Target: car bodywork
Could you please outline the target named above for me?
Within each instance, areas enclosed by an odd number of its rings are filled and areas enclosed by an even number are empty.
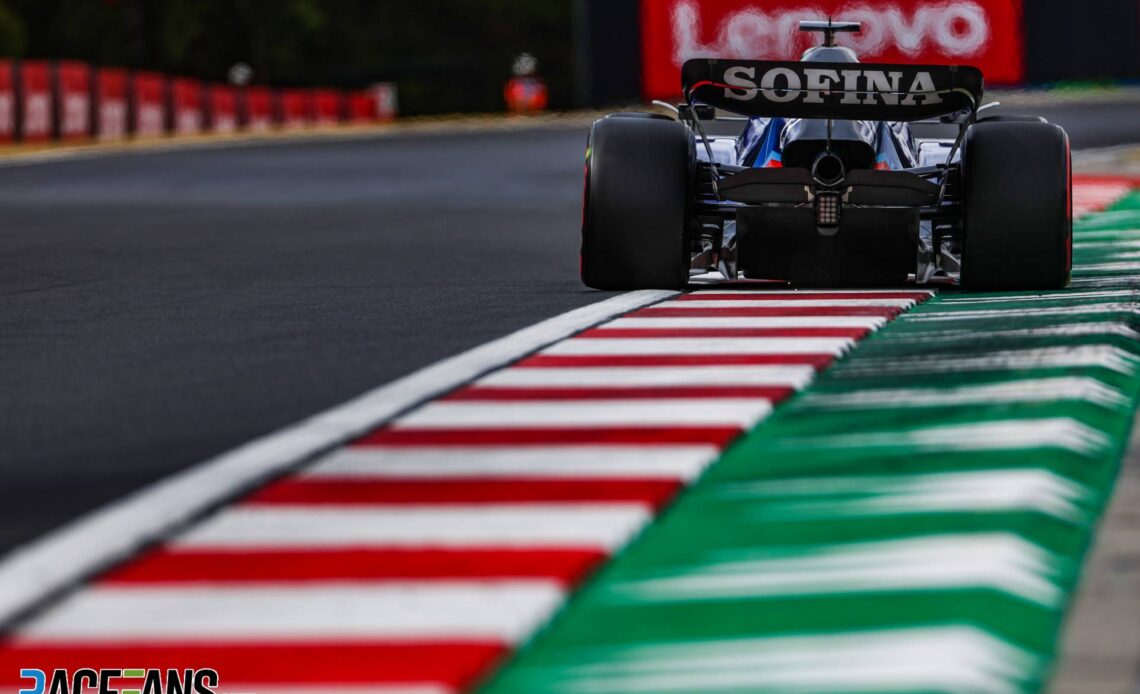
[[[852,50],[832,45],[833,32],[857,30],[859,25],[805,22],[801,29],[825,32],[825,45],[810,49],[799,62],[704,59],[687,60],[682,71],[685,101],[675,113],[694,129],[698,168],[694,214],[699,227],[691,274],[714,273],[733,280],[739,277],[779,279],[801,284],[874,285],[957,281],[960,268],[961,209],[958,157],[967,128],[978,120],[983,87],[982,75],[976,68],[960,66],[889,65],[860,63]],[[909,124],[914,121],[954,128],[950,137],[915,137]],[[742,127],[738,135],[708,135],[710,126],[736,122]]]

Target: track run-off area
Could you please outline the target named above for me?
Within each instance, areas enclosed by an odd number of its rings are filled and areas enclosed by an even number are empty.
[[[948,290],[818,291],[706,289],[628,294],[573,312],[457,358],[409,407],[339,412],[295,433],[273,467],[252,454],[220,467],[215,494],[190,502],[147,489],[94,523],[119,532],[50,540],[0,565],[0,614],[9,630],[0,645],[0,687],[15,692],[20,668],[215,668],[225,691],[288,694],[495,692],[637,693],[754,691],[1039,692],[1051,672],[1058,633],[1096,524],[1109,498],[1140,394],[1140,197],[1125,180],[1083,178],[1076,186],[1073,287],[1049,293],[971,294]],[[71,573],[59,573],[59,548],[76,557]],[[349,442],[329,448],[326,437],[352,431]]]

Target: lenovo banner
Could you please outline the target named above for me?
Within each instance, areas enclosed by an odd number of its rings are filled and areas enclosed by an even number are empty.
[[[893,0],[876,4],[849,0],[641,0],[644,92],[647,98],[675,98],[680,92],[680,67],[688,58],[713,57],[751,60],[797,60],[804,50],[821,42],[818,34],[797,31],[800,19],[828,19],[862,22],[861,33],[838,35],[836,43],[854,49],[862,61],[885,63],[964,64],[980,68],[989,84],[1019,83],[1023,76],[1023,38],[1021,34],[1021,0]]]

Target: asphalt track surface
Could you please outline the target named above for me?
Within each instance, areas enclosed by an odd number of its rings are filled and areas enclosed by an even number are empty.
[[[458,352],[605,296],[581,287],[576,275],[584,129],[551,129],[331,141],[263,143],[212,149],[123,154],[0,168],[0,555],[128,492]],[[1140,142],[1136,104],[1038,109],[1068,129],[1075,148]]]

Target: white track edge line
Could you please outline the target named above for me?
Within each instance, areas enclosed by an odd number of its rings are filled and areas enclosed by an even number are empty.
[[[626,293],[570,311],[436,363],[281,430],[271,433],[158,481],[91,512],[38,539],[16,548],[0,561],[0,630],[50,597],[116,562],[129,558],[148,543],[155,542],[208,509],[318,453],[363,434],[409,408],[583,330],[630,311],[676,296],[676,291],[645,290]]]

